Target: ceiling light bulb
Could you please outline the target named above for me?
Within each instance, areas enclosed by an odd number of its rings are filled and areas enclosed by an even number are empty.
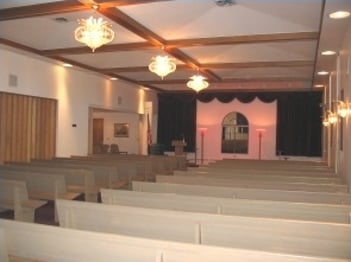
[[[326,71],[320,71],[316,74],[321,75],[327,75],[330,73]]]
[[[346,11],[339,10],[341,11],[337,11],[329,14],[329,17],[333,19],[339,19],[346,18],[350,16],[350,12]]]
[[[319,88],[323,88],[325,86],[321,84],[317,84],[315,85],[314,86],[314,87]]]
[[[209,84],[205,79],[203,76],[199,75],[195,75],[189,78],[192,79],[188,81],[187,84],[188,87],[196,91],[197,92],[202,91],[200,90],[206,89],[209,85]]]
[[[161,56],[159,55],[153,58],[152,57],[152,61],[149,66],[149,70],[154,73],[158,75],[162,79],[169,74],[175,71],[176,69],[176,65],[174,61],[174,59],[170,58],[167,56]]]
[[[321,54],[324,55],[329,56],[330,55],[334,55],[337,53],[335,51],[331,50],[324,50],[326,51],[322,51]]]
[[[112,41],[113,41],[115,34],[111,28],[111,24],[101,18],[95,18],[92,16],[87,19],[79,19],[78,22],[80,26],[76,29],[74,34],[77,41],[85,44],[92,49],[94,53],[95,49]]]

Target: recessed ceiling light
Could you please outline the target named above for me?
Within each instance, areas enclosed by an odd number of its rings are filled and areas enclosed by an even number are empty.
[[[110,80],[115,81],[119,79],[115,77],[110,77]]]
[[[216,5],[221,7],[225,6],[229,6],[235,4],[235,1],[231,0],[215,0]]]
[[[324,50],[326,51],[322,51],[321,54],[324,55],[329,56],[330,55],[334,55],[337,53],[335,51],[331,50]]]
[[[316,74],[321,75],[327,75],[330,73],[326,71],[320,71]]]
[[[350,12],[346,11],[339,10],[341,11],[337,11],[329,14],[329,17],[333,19],[339,19],[346,18],[350,16]]]
[[[314,86],[314,87],[319,88],[323,88],[325,86],[321,84],[317,84],[315,85]]]
[[[71,64],[67,63],[63,63],[62,66],[65,67],[73,67]]]

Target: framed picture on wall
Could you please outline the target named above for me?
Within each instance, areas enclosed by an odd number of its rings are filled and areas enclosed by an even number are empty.
[[[114,126],[114,137],[129,137],[129,124],[127,123],[115,123]]]

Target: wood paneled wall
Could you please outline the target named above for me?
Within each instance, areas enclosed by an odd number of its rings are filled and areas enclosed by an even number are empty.
[[[55,156],[56,142],[57,101],[53,99],[42,98],[8,93],[0,92],[0,163],[7,161],[27,162],[34,158],[48,159]]]

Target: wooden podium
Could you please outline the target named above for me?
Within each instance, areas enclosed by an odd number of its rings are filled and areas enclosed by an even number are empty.
[[[184,141],[180,140],[173,140],[172,142],[172,146],[176,147],[175,148],[175,156],[183,156],[184,154],[184,148],[187,144]]]

